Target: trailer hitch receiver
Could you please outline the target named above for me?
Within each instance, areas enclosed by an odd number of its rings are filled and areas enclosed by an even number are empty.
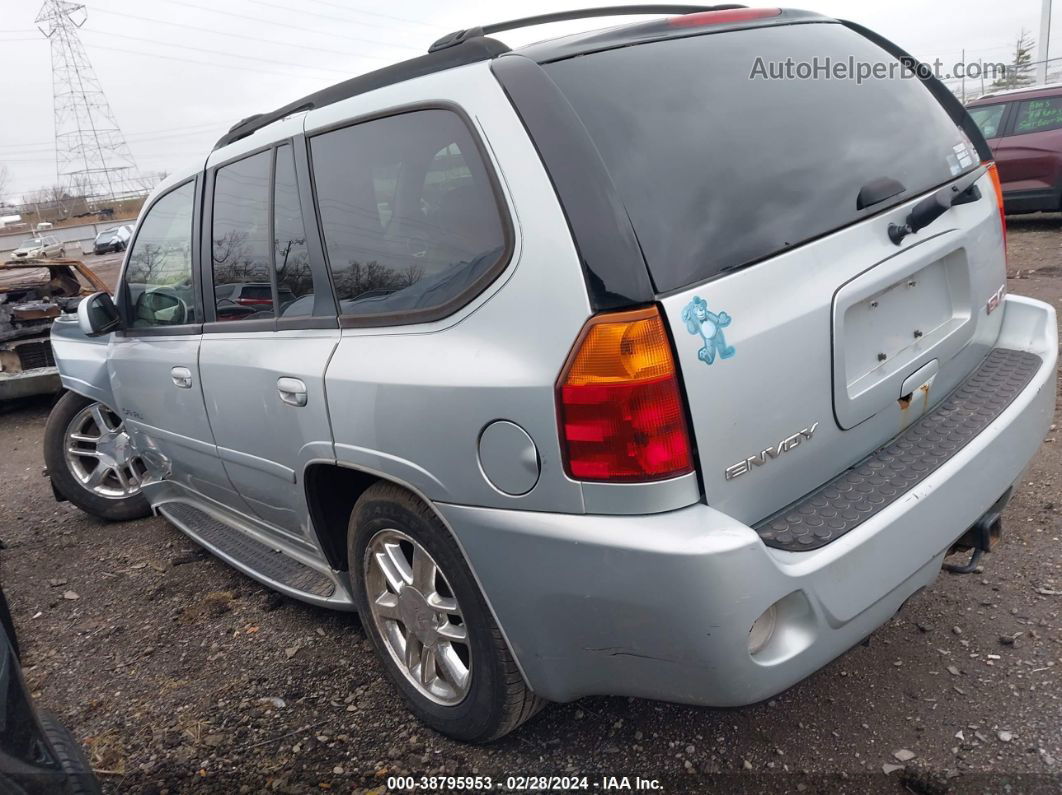
[[[965,564],[944,563],[943,569],[955,574],[966,574],[975,572],[984,552],[990,552],[992,547],[1002,536],[1002,513],[1012,494],[1012,487],[1008,489],[953,545],[950,552],[965,549],[972,549],[970,560]]]

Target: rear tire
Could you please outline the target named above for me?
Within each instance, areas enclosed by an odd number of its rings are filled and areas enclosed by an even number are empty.
[[[96,466],[104,466],[104,461],[97,461],[90,455],[91,443],[72,442],[71,435],[76,431],[72,426],[98,408],[103,418],[96,425],[99,436],[115,437],[117,447],[125,454],[127,441],[116,438],[125,432],[120,419],[104,405],[76,393],[67,392],[56,402],[49,415],[44,434],[44,457],[49,476],[56,490],[74,505],[93,516],[110,521],[125,521],[145,517],[151,513],[150,505],[139,490],[139,479],[143,472],[134,461],[123,467],[128,493],[122,494],[122,483],[118,474],[106,475],[99,484],[94,485],[92,476]],[[86,453],[79,456],[67,455],[72,444]],[[98,428],[101,422],[106,428]]]
[[[535,715],[547,703],[529,690],[454,539],[433,511],[408,492],[390,483],[378,483],[364,492],[353,509],[348,530],[348,557],[355,601],[365,629],[389,678],[405,699],[410,710],[427,726],[453,739],[473,743],[488,743],[505,735]],[[420,668],[401,662],[411,647]]]

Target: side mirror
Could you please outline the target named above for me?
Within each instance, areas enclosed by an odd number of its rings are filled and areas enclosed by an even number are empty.
[[[100,336],[118,329],[120,325],[120,320],[117,309],[109,293],[103,292],[98,292],[80,301],[77,310],[77,314],[79,326],[83,333],[90,337]]]
[[[138,320],[145,320],[151,325],[179,325],[185,323],[189,314],[185,302],[168,288],[159,287],[141,293],[136,302],[136,316]]]

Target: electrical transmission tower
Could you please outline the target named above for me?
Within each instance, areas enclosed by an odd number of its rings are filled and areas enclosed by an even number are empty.
[[[64,0],[46,0],[35,20],[39,30],[50,40],[53,86],[56,162],[58,183],[69,195],[100,199],[112,199],[138,192],[138,172],[135,162],[77,33],[87,18],[85,5]]]

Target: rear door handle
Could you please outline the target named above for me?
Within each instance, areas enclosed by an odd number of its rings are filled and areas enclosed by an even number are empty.
[[[305,383],[298,379],[289,377],[280,377],[277,382],[277,389],[281,400],[285,403],[297,407],[303,407],[307,405],[307,389]]]
[[[171,369],[171,378],[175,386],[184,389],[189,389],[192,385],[192,375],[190,369],[183,367],[176,366]]]

